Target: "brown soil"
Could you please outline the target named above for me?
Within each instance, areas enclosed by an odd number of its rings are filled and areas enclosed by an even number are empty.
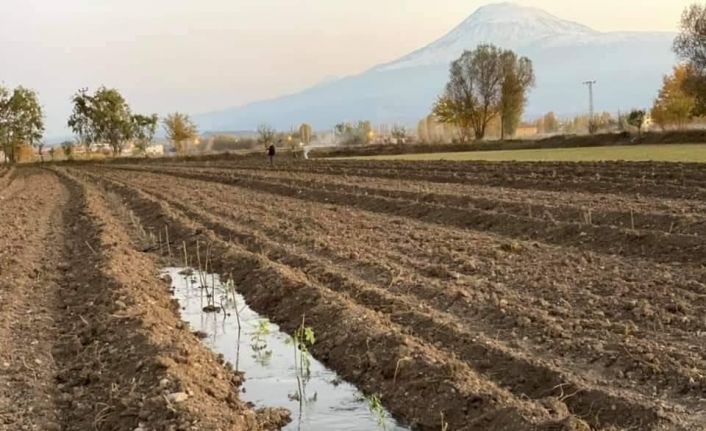
[[[451,430],[600,429],[703,429],[706,421],[706,250],[703,238],[706,171],[695,165],[637,164],[540,164],[320,162],[267,169],[252,161],[85,167],[66,170],[91,187],[103,187],[123,199],[113,205],[128,208],[153,240],[168,225],[173,249],[208,244],[215,250],[215,268],[233,279],[254,308],[292,331],[304,315],[317,332],[316,356],[368,393],[381,393],[384,404],[399,418],[423,430],[439,430],[442,411]],[[168,254],[163,243],[151,241],[144,248]]]
[[[278,429],[288,418],[284,412],[270,410],[257,412],[239,400],[238,393],[242,378],[206,349],[179,319],[176,306],[170,298],[167,285],[159,280],[157,257],[145,254],[125,208],[96,187],[66,174],[31,168],[21,168],[4,175],[0,171],[0,218],[4,221],[0,234],[0,337],[3,347],[0,351],[0,430],[227,430],[255,430]]]

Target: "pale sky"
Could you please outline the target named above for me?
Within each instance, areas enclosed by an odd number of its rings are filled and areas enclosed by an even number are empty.
[[[70,108],[68,98],[79,87],[94,88],[101,84],[121,90],[136,111],[163,113],[177,110],[192,113],[201,113],[298,91],[331,76],[342,76],[361,72],[377,64],[398,58],[441,37],[480,6],[491,2],[480,0],[84,0],[0,0],[0,82],[7,86],[22,85],[38,90],[47,111],[48,135],[60,133]],[[519,4],[539,7],[561,18],[576,21],[599,30],[676,31],[681,12],[692,0],[517,0]]]

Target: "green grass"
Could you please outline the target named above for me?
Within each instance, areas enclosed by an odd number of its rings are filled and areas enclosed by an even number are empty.
[[[645,145],[623,146],[569,148],[525,150],[482,151],[446,153],[434,153],[356,157],[356,159],[385,160],[444,160],[465,161],[476,160],[499,161],[610,161],[614,160],[637,161],[699,162],[706,163],[706,144],[673,144],[671,145]]]

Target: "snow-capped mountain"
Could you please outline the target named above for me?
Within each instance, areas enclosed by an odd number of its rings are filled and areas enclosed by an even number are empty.
[[[483,7],[479,9],[450,32],[440,39],[392,63],[377,67],[375,70],[391,70],[396,68],[415,67],[449,63],[460,56],[463,51],[483,43],[491,43],[507,49],[520,50],[538,43],[547,42],[560,38],[567,42],[570,40],[579,41],[594,37],[601,34],[581,24],[561,20],[540,9],[520,6],[510,3],[501,3]]]
[[[482,7],[442,38],[395,61],[377,66],[362,74],[326,82],[296,94],[195,117],[203,130],[254,129],[259,123],[267,122],[279,128],[287,128],[300,122],[310,122],[318,129],[327,128],[338,122],[365,119],[378,123],[397,123],[411,125],[427,114],[434,100],[442,91],[448,75],[448,65],[465,50],[470,50],[483,43],[491,43],[529,57],[534,62],[537,84],[530,97],[526,115],[531,118],[552,110],[560,115],[574,115],[587,109],[587,95],[581,82],[589,79],[598,81],[596,88],[596,108],[602,110],[614,111],[648,106],[656,94],[663,75],[670,71],[675,61],[671,46],[675,35],[670,33],[624,32],[599,32],[580,24],[560,19],[542,10],[508,3],[500,3]]]

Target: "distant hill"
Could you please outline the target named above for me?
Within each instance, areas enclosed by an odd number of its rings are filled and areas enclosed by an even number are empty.
[[[580,82],[591,79],[598,80],[595,92],[597,110],[615,111],[651,105],[664,75],[670,71],[676,60],[671,48],[675,34],[659,32],[599,32],[580,24],[560,19],[542,10],[508,3],[501,3],[482,7],[442,38],[395,61],[377,66],[362,74],[330,80],[299,93],[243,106],[195,116],[201,130],[254,130],[258,124],[266,122],[282,130],[305,121],[319,129],[329,128],[340,121],[366,119],[378,123],[414,124],[428,113],[433,102],[442,91],[448,76],[448,65],[466,49],[472,49],[483,42],[514,50],[533,59],[538,84],[530,95],[527,111],[529,118],[552,110],[563,117],[587,111],[587,92]]]

